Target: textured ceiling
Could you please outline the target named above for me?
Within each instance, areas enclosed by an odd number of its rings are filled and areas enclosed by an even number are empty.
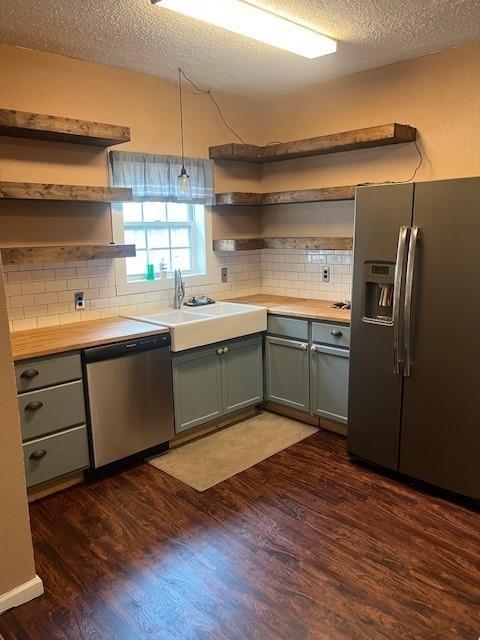
[[[267,7],[339,40],[338,53],[314,60],[309,60],[267,46],[152,5],[149,0],[0,0],[0,42],[56,53],[172,79],[176,78],[176,67],[181,66],[195,80],[213,89],[261,98],[288,92],[329,79],[433,52],[480,39],[480,0],[256,0],[256,4]]]

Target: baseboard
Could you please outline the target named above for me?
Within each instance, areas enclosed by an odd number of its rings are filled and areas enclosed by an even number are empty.
[[[27,491],[28,502],[30,503],[43,498],[54,493],[57,493],[71,487],[84,481],[84,471],[76,472],[35,486],[28,488]]]
[[[311,415],[305,412],[273,402],[267,400],[264,404],[265,410],[298,420],[317,427],[334,432],[341,435],[346,436],[347,434],[347,425],[325,418]]]
[[[35,576],[34,578],[11,590],[10,591],[0,595],[0,614],[14,607],[17,607],[37,597],[41,596],[44,592],[43,583],[39,576]]]
[[[190,441],[204,436],[216,431],[233,425],[255,416],[258,412],[256,406],[251,406],[228,415],[224,416],[206,424],[180,434],[170,441],[170,449],[185,444]]]
[[[307,413],[275,402],[267,401],[264,405],[265,410],[287,417],[309,424],[313,426],[319,427],[319,418],[311,415]]]

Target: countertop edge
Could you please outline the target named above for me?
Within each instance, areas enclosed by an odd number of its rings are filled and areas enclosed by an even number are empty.
[[[154,335],[169,333],[168,328],[146,323],[142,323],[147,327],[145,331],[125,333],[120,335],[108,336],[83,340],[73,340],[67,343],[63,342],[56,345],[51,345],[29,351],[30,352],[15,350],[13,341],[15,333],[10,334],[13,360],[16,363],[31,359],[76,351],[88,348],[121,342],[129,339],[133,337],[138,338],[148,337]],[[75,326],[78,324],[86,325],[89,321],[84,322],[71,324]],[[33,329],[28,332],[42,331]],[[63,327],[71,325],[63,325]],[[18,332],[20,334],[25,332]]]
[[[330,307],[332,301],[301,298],[296,299],[287,297],[289,301],[282,301],[280,296],[260,294],[262,298],[267,298],[267,302],[256,299],[260,296],[254,294],[251,296],[241,296],[229,298],[225,298],[225,301],[236,302],[265,307],[269,315],[280,315],[314,321],[332,322],[350,326],[351,322],[350,311],[335,310]],[[298,307],[303,303],[310,305],[328,305],[329,310],[315,311],[308,309],[299,312]],[[347,317],[338,317],[342,313]],[[268,301],[271,297],[271,302]]]

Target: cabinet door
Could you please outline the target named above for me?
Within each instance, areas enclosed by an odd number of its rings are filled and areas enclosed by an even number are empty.
[[[209,348],[174,357],[172,365],[173,369],[174,402],[175,416],[175,432],[180,433],[222,416],[221,363],[221,357],[215,348]]]
[[[303,411],[309,412],[309,370],[308,343],[267,336],[266,343],[266,370],[267,400],[285,405]]]
[[[221,357],[222,373],[223,407],[224,413],[229,413],[263,402],[263,367],[262,338],[258,336],[252,339],[247,339],[225,345],[224,353]]]
[[[311,412],[316,415],[328,418],[341,423],[347,423],[348,389],[349,363],[349,350],[319,345],[312,345],[311,352]]]

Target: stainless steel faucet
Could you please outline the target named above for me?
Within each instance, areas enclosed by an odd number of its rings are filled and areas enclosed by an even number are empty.
[[[175,310],[181,309],[185,296],[185,287],[180,269],[175,269],[174,274],[174,297],[173,304]]]

